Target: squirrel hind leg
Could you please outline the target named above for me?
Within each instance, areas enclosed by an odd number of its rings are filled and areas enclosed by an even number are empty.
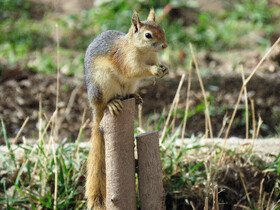
[[[131,93],[127,95],[126,96],[121,98],[120,100],[122,101],[123,100],[134,98],[135,100],[136,105],[142,104],[144,102],[142,97],[137,93]]]
[[[123,109],[123,105],[120,99],[114,99],[110,101],[107,105],[108,108],[111,114],[115,116],[118,115],[119,115],[119,114],[122,110]]]
[[[143,102],[143,100],[141,96],[137,93],[133,93],[128,96],[131,97],[135,98],[135,101],[136,105],[142,104]]]
[[[136,105],[142,104],[143,102],[143,100],[141,96],[137,93],[130,93],[132,94],[128,94],[125,98],[124,96],[121,100],[130,99],[130,98],[134,98],[135,100]]]

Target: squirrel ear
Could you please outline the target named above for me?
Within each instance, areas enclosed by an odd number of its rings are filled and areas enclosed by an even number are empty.
[[[131,19],[133,26],[134,24],[135,30],[135,32],[137,32],[141,26],[142,24],[140,20],[136,11],[135,10],[132,17],[132,21]]]
[[[154,8],[151,8],[148,16],[147,21],[150,21],[155,22],[155,13]]]

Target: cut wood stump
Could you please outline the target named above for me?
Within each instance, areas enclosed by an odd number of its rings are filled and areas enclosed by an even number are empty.
[[[152,131],[147,133],[142,134],[136,137],[137,143],[138,162],[139,172],[139,188],[140,202],[141,210],[161,210],[166,209],[165,204],[165,195],[162,180],[162,167],[160,155],[158,131]]]
[[[106,209],[115,210],[123,210],[127,209],[132,210],[136,210],[136,198],[135,175],[134,141],[134,123],[135,103],[135,99],[131,98],[123,101],[124,108],[118,116],[112,116],[107,108],[105,112],[101,125],[104,134],[105,144],[106,173]]]

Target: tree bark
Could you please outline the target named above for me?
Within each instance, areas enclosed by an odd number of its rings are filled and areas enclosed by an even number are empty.
[[[135,178],[135,169],[134,146],[134,123],[135,103],[135,99],[132,98],[127,100],[122,101],[124,106],[122,112],[117,116],[112,116],[108,110],[105,111],[101,125],[104,133],[105,145],[106,173],[106,209],[115,210],[122,210],[127,209],[132,210],[136,210],[136,201]]]
[[[165,204],[165,195],[162,182],[162,168],[160,155],[158,131],[152,131],[147,133],[142,134],[136,137],[137,141],[138,162],[139,172],[139,190],[141,210],[161,210],[166,209]]]

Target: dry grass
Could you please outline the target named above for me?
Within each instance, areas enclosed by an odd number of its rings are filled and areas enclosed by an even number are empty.
[[[249,153],[243,151],[239,156],[231,157],[226,149],[226,145],[232,124],[235,118],[243,93],[245,96],[246,118],[246,138],[249,139],[249,113],[247,89],[247,85],[255,74],[260,66],[273,50],[280,43],[280,37],[263,57],[246,80],[242,66],[241,68],[242,78],[243,84],[231,118],[226,131],[224,143],[222,148],[216,148],[215,145],[207,146],[210,150],[200,158],[203,160],[205,168],[201,171],[207,171],[207,176],[202,178],[202,180],[207,180],[206,184],[202,184],[196,188],[192,185],[190,193],[182,193],[182,197],[186,197],[190,198],[197,197],[201,198],[206,197],[205,202],[204,209],[208,209],[208,204],[207,204],[209,197],[209,186],[217,183],[220,189],[236,191],[235,193],[238,194],[243,191],[247,200],[244,205],[244,199],[241,199],[231,206],[253,209],[272,209],[276,206],[279,206],[279,202],[275,202],[273,205],[263,197],[263,184],[269,182],[265,174],[263,178],[258,177],[254,178],[256,173],[261,173],[252,165],[251,158],[255,157],[253,151],[249,149]],[[163,145],[165,155],[169,154],[171,158],[175,158],[174,162],[170,161],[170,165],[176,165],[176,160],[181,156],[185,156],[184,165],[187,162],[194,162],[196,169],[200,167],[198,159],[198,150],[195,150],[195,154],[193,158],[181,151],[188,150],[183,146],[177,151],[167,152],[171,147],[172,143],[177,137],[169,137],[169,142]],[[213,138],[210,114],[209,113],[209,104],[199,70],[192,45],[190,45],[193,60],[203,95],[205,106],[205,137],[207,138],[209,128],[210,137]],[[250,99],[251,103],[252,119],[252,128],[253,132],[252,137],[254,140],[258,137],[262,121],[260,115],[258,126],[256,124],[254,100]],[[174,102],[180,93],[181,87],[181,81],[173,101],[162,135],[162,139],[166,138],[168,127],[169,119],[174,108]],[[213,205],[213,209],[219,209],[217,187],[214,191],[212,201]],[[173,179],[181,173],[182,173],[182,166],[172,166]],[[188,99],[190,88],[190,76],[189,79],[188,90],[185,110],[188,110]],[[183,124],[181,138],[184,137],[186,117],[183,122]],[[271,174],[269,175],[278,177],[272,185],[276,186],[279,181],[279,175]],[[228,117],[225,117],[221,131],[225,128]],[[229,170],[235,171],[235,173],[237,178],[231,177]],[[265,193],[273,194],[274,190],[274,186]],[[250,159],[248,163],[243,157],[249,155]],[[232,185],[232,183],[240,186],[236,190]],[[189,202],[193,209],[196,209],[193,202]],[[244,170],[244,165],[247,165],[249,171]],[[255,184],[261,182],[257,188]],[[225,183],[226,178],[229,178],[229,181]],[[171,132],[176,136],[176,132]],[[250,148],[253,148],[254,142],[253,143]],[[169,169],[167,173],[171,173]],[[239,190],[241,186],[243,190]],[[198,203],[202,203],[201,199]],[[225,207],[222,203],[221,206]]]

